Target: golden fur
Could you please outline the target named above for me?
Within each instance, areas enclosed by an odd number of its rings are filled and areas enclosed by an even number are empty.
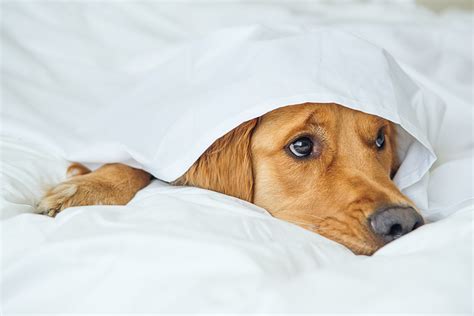
[[[266,209],[274,216],[318,233],[342,244],[359,254],[371,254],[385,244],[368,228],[368,217],[380,208],[389,205],[400,205],[413,206],[412,202],[397,189],[391,179],[398,167],[396,152],[396,127],[388,120],[333,104],[320,104],[307,103],[279,108],[256,119],[247,121],[214,142],[182,177],[173,182],[174,185],[190,185],[221,192],[253,203]],[[52,215],[69,206],[103,204],[126,204],[138,191],[149,183],[150,177],[146,172],[119,164],[108,164],[92,172],[77,163],[68,168],[73,177],[49,191],[38,206],[42,212]],[[314,139],[317,152],[314,156],[306,159],[296,159],[288,153],[287,145],[302,134]],[[380,128],[385,132],[385,145],[382,151],[376,149],[374,142]]]
[[[50,216],[54,216],[59,212],[68,207],[74,206],[97,205],[125,205],[133,198],[137,191],[149,184],[151,178],[149,174],[142,170],[133,168],[122,164],[107,164],[92,172],[80,164],[75,163],[68,168],[67,173],[71,180],[61,183],[48,191],[38,205],[38,209]]]

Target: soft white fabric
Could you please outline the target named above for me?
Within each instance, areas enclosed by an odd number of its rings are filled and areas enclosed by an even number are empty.
[[[137,195],[127,206],[99,206],[70,208],[54,218],[26,213],[2,221],[2,308],[4,313],[89,313],[192,312],[196,311],[209,312],[317,312],[433,312],[442,313],[469,312],[471,305],[472,234],[473,230],[472,203],[457,208],[455,215],[423,227],[383,248],[372,257],[356,256],[342,246],[292,224],[273,218],[264,210],[244,201],[210,191],[188,187],[174,187],[155,181]],[[60,180],[65,161],[57,157],[49,157],[46,153],[18,140],[2,139],[1,148],[13,165],[3,165],[3,181],[18,184],[4,196],[9,203],[3,204],[0,211],[30,208],[40,197],[40,177],[47,176],[51,180]],[[15,197],[15,192],[26,192],[25,197]]]
[[[415,7],[409,0],[392,3],[375,1],[361,5],[346,3],[340,6],[294,2],[271,4],[159,4],[122,2],[118,3],[2,3],[2,54],[2,99],[2,133],[10,136],[0,138],[2,189],[0,193],[2,275],[1,282],[1,309],[6,314],[25,312],[34,313],[149,312],[166,311],[339,312],[472,313],[472,173],[472,85],[472,37],[472,14],[449,13],[439,17]],[[437,129],[441,115],[437,108],[416,107],[416,124],[439,158],[424,176],[405,190],[418,204],[429,221],[438,220],[384,247],[372,257],[356,256],[340,245],[288,223],[272,218],[262,209],[228,196],[193,188],[177,188],[155,181],[126,206],[99,206],[68,209],[53,219],[33,214],[35,205],[46,188],[64,179],[65,157],[81,148],[88,148],[77,157],[93,157],[92,161],[128,160],[131,156],[142,162],[156,147],[133,150],[134,138],[109,139],[112,131],[134,128],[147,131],[143,137],[150,139],[159,126],[143,126],[143,104],[155,104],[153,81],[159,76],[154,71],[183,52],[183,46],[208,44],[223,35],[216,29],[226,27],[245,37],[260,29],[254,36],[287,34],[283,42],[299,36],[318,36],[321,24],[354,34],[386,49],[412,78],[393,81],[423,86],[423,100],[409,100],[415,104],[434,104],[426,88],[440,96],[447,105],[442,125]],[[142,109],[128,112],[127,103],[135,95]],[[105,116],[103,128],[98,131],[95,119]],[[244,119],[244,115],[226,120],[229,126]],[[130,115],[121,126],[111,118]],[[107,146],[90,146],[99,139],[108,139]],[[126,111],[106,116],[109,107]],[[226,56],[233,48],[228,47],[214,56]],[[432,157],[429,146],[417,152]],[[207,40],[189,44],[189,40],[203,37]],[[185,99],[184,91],[178,89],[179,95],[169,96]],[[336,36],[349,36],[337,31],[329,31]],[[305,55],[290,49],[289,55]],[[391,73],[400,74],[395,65]],[[394,65],[389,56],[386,65]],[[278,71],[269,65],[269,73]],[[118,132],[121,137],[133,134]],[[132,144],[130,149],[119,144]]]

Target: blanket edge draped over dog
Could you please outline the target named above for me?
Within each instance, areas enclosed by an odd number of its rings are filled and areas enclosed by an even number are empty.
[[[399,125],[401,165],[394,179],[399,189],[406,189],[420,181],[436,159],[430,142],[435,141],[444,106],[441,100],[412,80],[386,51],[352,34],[327,28],[286,33],[259,26],[252,26],[223,30],[162,52],[152,63],[127,69],[131,84],[126,88],[107,92],[112,97],[110,102],[89,115],[86,121],[69,117],[70,135],[57,135],[52,124],[41,132],[60,148],[67,159],[87,163],[125,162],[144,169],[163,181],[173,181],[182,175],[215,140],[241,123],[282,106],[309,102],[322,103],[337,103],[350,108],[383,117]]]

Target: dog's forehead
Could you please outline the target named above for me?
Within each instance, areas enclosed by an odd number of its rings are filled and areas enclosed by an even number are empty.
[[[305,103],[305,104],[292,105],[279,108],[268,113],[262,116],[260,120],[259,127],[255,134],[255,138],[260,138],[271,137],[273,141],[289,141],[288,137],[292,137],[308,128],[316,127],[335,132],[331,134],[348,133],[355,133],[363,135],[372,135],[381,127],[389,124],[389,121],[376,116],[365,113],[336,104]]]
[[[377,121],[377,117],[336,104],[305,103],[305,104],[292,105],[279,108],[268,113],[261,117],[260,124],[262,130],[268,129],[275,133],[284,133],[294,129],[304,128],[310,125],[316,125],[327,128],[333,128],[339,123],[351,124],[352,123],[364,123],[371,124]]]
[[[335,105],[304,103],[306,104],[293,105],[282,107],[265,114],[261,119],[261,124],[264,128],[266,126],[273,129],[278,126],[282,128],[290,128],[300,126],[317,121],[324,121],[335,115],[334,111]]]

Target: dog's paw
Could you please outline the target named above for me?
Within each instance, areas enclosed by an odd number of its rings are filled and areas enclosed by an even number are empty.
[[[68,207],[78,205],[74,197],[78,190],[78,184],[74,183],[74,181],[68,181],[58,185],[47,192],[37,205],[37,209],[39,213],[47,215],[53,217],[58,213],[64,209]]]
[[[68,169],[67,173],[70,179],[54,187],[47,192],[36,206],[38,212],[52,217],[66,208],[76,206],[105,205],[125,205],[132,199],[137,191],[149,184],[150,180],[150,175],[144,171],[120,164],[107,164],[92,172],[85,167],[79,164],[73,164]]]
[[[113,189],[106,183],[92,176],[92,174],[85,174],[87,175],[76,176],[54,187],[47,192],[40,201],[37,206],[38,212],[49,216],[54,217],[56,214],[69,207],[108,204],[120,204],[121,201],[116,197],[120,197],[119,193],[113,195]]]
[[[37,209],[39,213],[53,217],[58,213],[67,207],[83,205],[88,201],[80,200],[84,198],[84,194],[78,194],[78,191],[88,191],[87,187],[93,185],[81,176],[91,173],[91,170],[79,163],[73,163],[68,168],[66,174],[70,180],[63,182],[49,190],[43,197],[37,205]]]

